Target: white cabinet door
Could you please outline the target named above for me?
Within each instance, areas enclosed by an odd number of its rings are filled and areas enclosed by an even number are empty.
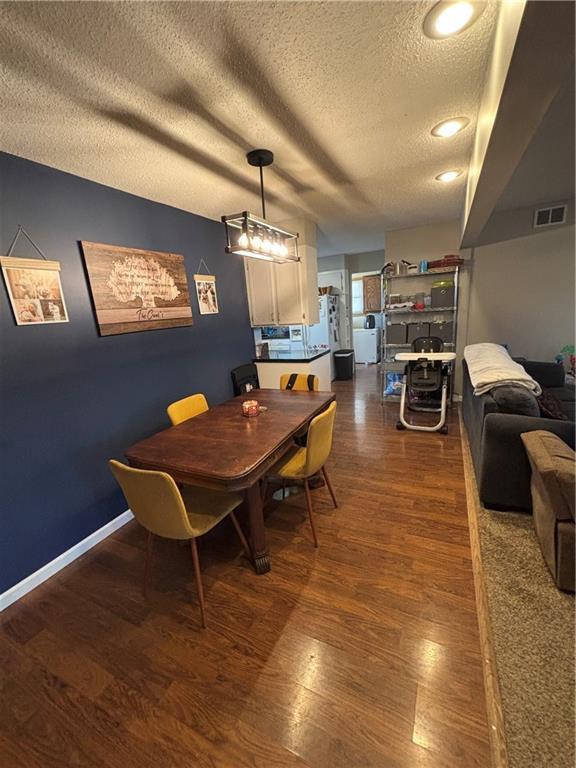
[[[245,258],[244,262],[249,303],[251,326],[273,325],[277,323],[275,307],[274,282],[273,270],[275,265],[270,262],[249,258]]]
[[[303,315],[301,283],[301,263],[296,263],[274,264],[276,304],[276,318],[279,325],[301,324],[306,320]]]

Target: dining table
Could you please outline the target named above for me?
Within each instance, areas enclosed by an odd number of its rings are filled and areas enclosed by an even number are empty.
[[[266,544],[261,481],[275,464],[294,444],[294,436],[302,430],[310,420],[327,408],[335,398],[334,392],[259,389],[236,397],[213,407],[199,415],[140,440],[124,452],[130,465],[136,468],[163,471],[172,476],[177,483],[204,487],[224,492],[242,492],[245,496],[250,528],[250,539],[255,571],[259,574],[268,572],[271,566]],[[242,403],[247,400],[257,400],[260,407],[258,415],[249,417],[243,414]]]

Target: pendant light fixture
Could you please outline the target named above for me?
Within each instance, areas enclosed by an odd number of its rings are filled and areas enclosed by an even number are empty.
[[[257,217],[247,211],[240,213],[222,217],[226,232],[226,252],[256,259],[282,263],[299,261],[297,243],[298,234],[282,229],[271,224],[266,221],[266,215],[263,172],[263,168],[272,164],[274,159],[273,153],[266,149],[254,149],[247,153],[246,157],[249,165],[259,168],[260,178],[260,188],[262,208],[262,218]]]

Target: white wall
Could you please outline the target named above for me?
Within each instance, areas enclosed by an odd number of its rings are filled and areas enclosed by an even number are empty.
[[[386,261],[396,262],[404,259],[413,263],[418,263],[421,259],[432,260],[451,253],[456,254],[460,253],[460,226],[458,221],[448,221],[406,229],[396,230],[386,232]]]
[[[565,226],[527,236],[475,248],[471,265],[471,284],[468,310],[467,343],[489,341],[508,344],[511,354],[539,360],[552,360],[563,346],[574,343],[574,285],[575,277],[574,226]]]
[[[346,268],[346,254],[341,254],[339,255],[334,255],[330,256],[318,257],[317,265],[319,272],[323,272],[344,269]]]
[[[305,218],[295,218],[277,222],[277,225],[289,231],[298,233],[298,251],[301,261],[298,272],[301,288],[303,292],[304,305],[307,309],[306,324],[315,324],[319,322],[319,314],[317,298],[318,294],[317,276],[318,272],[317,257],[317,226],[315,222]]]
[[[384,266],[385,260],[385,254],[384,250],[373,251],[350,254],[344,254],[322,257],[318,257],[318,271],[321,272],[331,271],[339,269],[348,269],[350,274],[361,272],[378,271]]]
[[[374,251],[347,255],[347,267],[350,273],[360,273],[365,272],[380,271],[385,264],[385,250],[378,251]]]
[[[535,208],[531,207],[525,208],[496,211],[492,214],[478,239],[475,242],[475,247],[536,234],[533,226]],[[536,232],[547,232],[575,223],[575,199],[555,201],[554,205],[566,204],[567,208],[566,217],[566,222],[562,224],[549,226]],[[539,207],[550,207],[549,202]]]

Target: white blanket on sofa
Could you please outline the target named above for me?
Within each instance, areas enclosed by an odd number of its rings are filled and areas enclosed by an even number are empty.
[[[506,349],[500,345],[489,343],[480,343],[466,346],[464,350],[464,357],[467,363],[469,372],[475,395],[481,395],[497,387],[510,385],[523,387],[531,391],[537,396],[542,392],[540,385],[528,374],[522,366],[511,359]]]

